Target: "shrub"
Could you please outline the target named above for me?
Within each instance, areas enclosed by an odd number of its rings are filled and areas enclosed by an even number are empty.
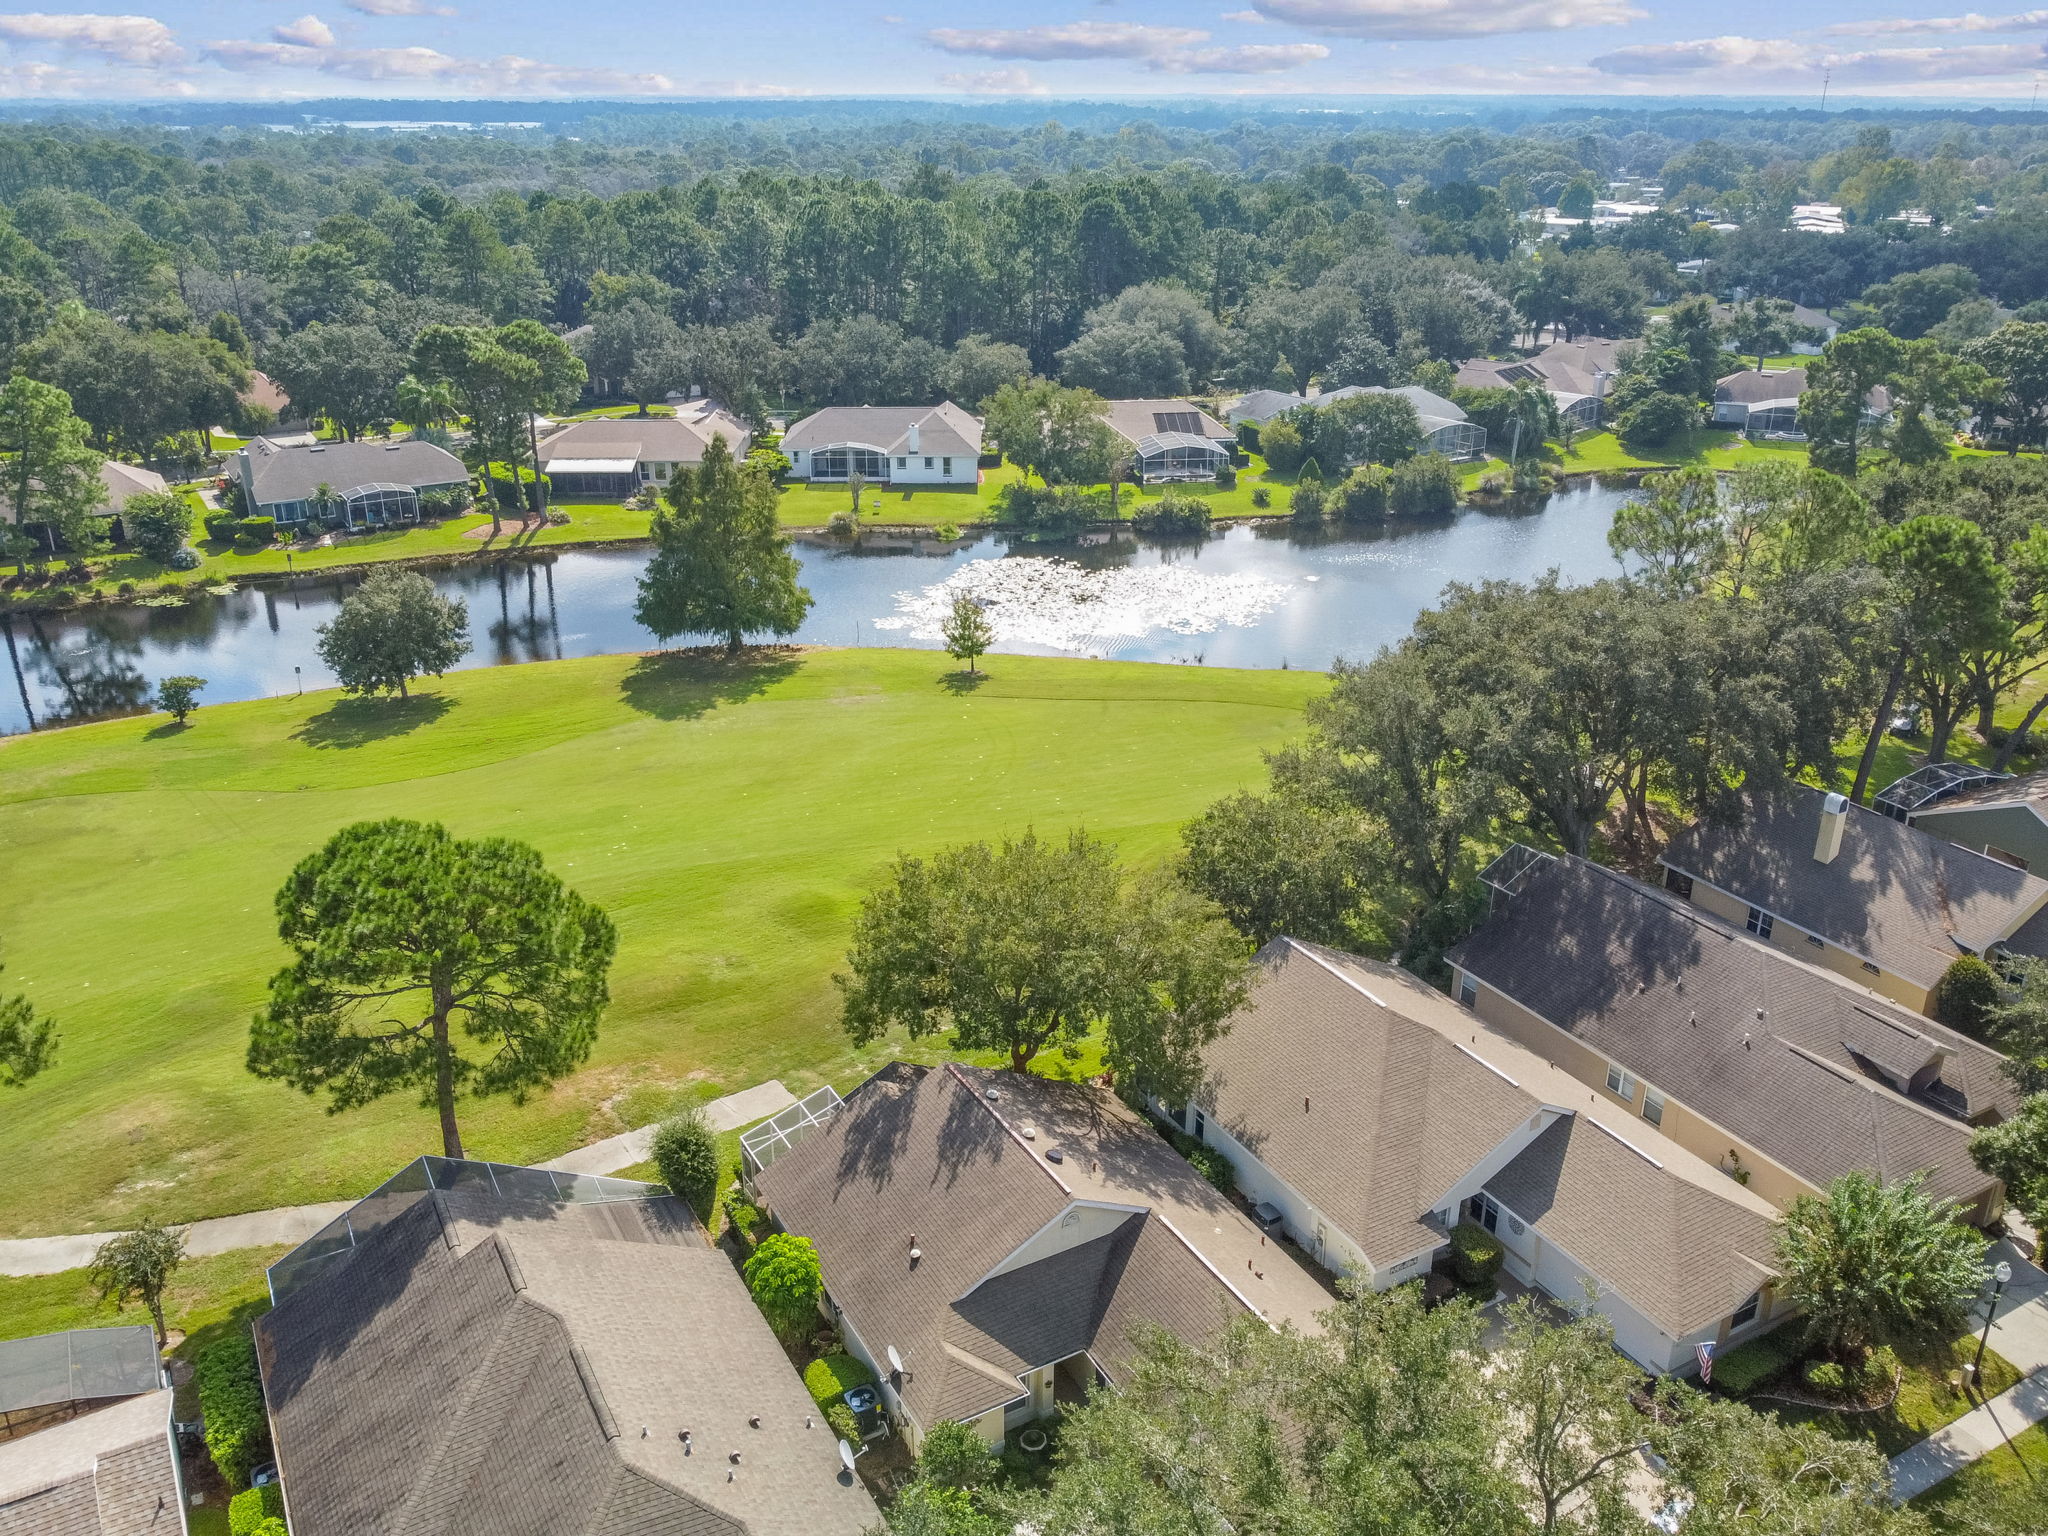
[[[266,516],[241,518],[235,525],[237,541],[260,545],[273,542],[276,535],[276,519]]]
[[[1211,507],[1204,498],[1186,492],[1169,490],[1154,502],[1140,504],[1133,515],[1133,526],[1149,531],[1165,533],[1198,533],[1208,529],[1212,519]]]
[[[1506,1253],[1497,1239],[1476,1223],[1462,1221],[1451,1233],[1450,1246],[1454,1269],[1463,1285],[1491,1290]]]
[[[953,541],[960,538],[960,528],[952,522],[942,522],[933,526],[932,533],[934,537],[943,541]]]
[[[1284,475],[1299,469],[1306,455],[1304,440],[1298,427],[1283,418],[1277,418],[1260,429],[1259,438],[1263,453],[1271,469]]]
[[[1699,407],[1691,399],[1674,393],[1658,392],[1649,395],[1622,413],[1616,424],[1617,436],[1630,451],[1661,448],[1683,433],[1697,426],[1699,421]]]
[[[192,509],[184,497],[176,492],[153,492],[132,496],[122,508],[122,520],[129,539],[142,553],[161,564],[167,563],[184,544],[193,524]]]
[[[1290,498],[1290,509],[1295,519],[1306,522],[1320,522],[1324,514],[1326,502],[1326,493],[1320,482],[1308,481],[1297,485]]]
[[[1213,1186],[1226,1195],[1235,1189],[1235,1167],[1224,1154],[1191,1136],[1176,1130],[1170,1133],[1170,1138],[1177,1151]]]
[[[749,453],[745,462],[747,467],[759,469],[778,481],[785,477],[792,466],[788,456],[772,446],[767,446],[757,443]]]
[[[2000,1004],[2000,987],[1997,975],[1985,961],[1975,955],[1962,955],[1949,965],[1934,989],[1933,1012],[1937,1020],[1979,1040],[1986,1039],[1996,1010]]]
[[[253,1336],[244,1330],[210,1345],[197,1359],[194,1374],[208,1451],[222,1477],[232,1490],[246,1489],[252,1468],[269,1453],[269,1436]]]
[[[838,1401],[825,1409],[825,1417],[828,1425],[838,1437],[856,1448],[860,1446],[862,1438],[857,1417],[845,1403]]]
[[[1378,466],[1362,466],[1352,471],[1333,491],[1333,501],[1340,516],[1347,521],[1361,521],[1384,517],[1389,505],[1389,471]]]
[[[202,563],[202,558],[197,551],[187,547],[175,551],[166,563],[170,569],[177,571],[188,571],[198,568]]]
[[[1069,486],[1032,486],[1017,482],[1003,488],[995,503],[1004,519],[1034,530],[1057,533],[1071,532],[1089,523],[1110,518],[1109,498],[1107,491],[1088,491]]]
[[[725,1198],[724,1207],[728,1221],[733,1229],[750,1245],[755,1241],[755,1234],[762,1219],[762,1212],[747,1199],[741,1191],[735,1189],[728,1192]]]
[[[253,1528],[249,1536],[290,1536],[288,1527],[283,1517],[273,1517],[263,1521]]]
[[[274,1482],[259,1488],[249,1488],[232,1496],[228,1508],[229,1536],[257,1536],[265,1522],[284,1518],[284,1508],[281,1487]]]
[[[1745,1397],[1789,1368],[1797,1358],[1799,1334],[1797,1328],[1781,1328],[1717,1356],[1713,1370],[1713,1383],[1732,1396]]]
[[[969,1489],[983,1484],[994,1470],[990,1447],[971,1425],[951,1420],[942,1420],[935,1423],[925,1432],[917,1454],[918,1477],[924,1482],[951,1489]]]
[[[1396,465],[1389,470],[1388,498],[1392,511],[1403,516],[1432,515],[1452,512],[1457,505],[1459,490],[1459,471],[1450,460],[1438,454],[1422,454]]]
[[[232,511],[207,513],[202,522],[208,539],[229,544],[235,540],[241,515]]]
[[[1232,463],[1227,461],[1217,467],[1215,474],[1215,483],[1222,489],[1234,489],[1238,481],[1237,467]]]
[[[859,530],[858,513],[848,509],[842,509],[831,514],[828,525],[830,532],[837,536],[856,537]]]
[[[466,488],[449,488],[451,489],[423,492],[419,498],[421,515],[425,518],[440,519],[456,515],[466,510],[470,504],[470,497]]]
[[[134,596],[137,590],[137,583],[132,580],[123,580],[117,584],[116,591],[119,596],[126,598]]]
[[[700,1110],[693,1106],[669,1117],[659,1126],[651,1142],[650,1157],[671,1193],[686,1202],[707,1222],[717,1196],[719,1165],[717,1140]]]
[[[873,1384],[876,1380],[875,1373],[856,1357],[845,1353],[834,1353],[815,1360],[804,1370],[803,1381],[814,1402],[823,1409],[840,1400],[845,1392],[856,1387]]]
[[[822,1292],[820,1265],[814,1246],[808,1238],[788,1233],[777,1233],[765,1238],[745,1263],[743,1274],[752,1297],[773,1328],[785,1338],[800,1337],[815,1319]]]
[[[1841,1365],[1832,1361],[1818,1361],[1807,1364],[1804,1373],[1805,1384],[1812,1390],[1821,1395],[1834,1398],[1841,1398],[1849,1395],[1849,1379]]]
[[[1254,507],[1263,509],[1271,506],[1271,491],[1268,486],[1261,484],[1254,487],[1251,492],[1251,502]]]

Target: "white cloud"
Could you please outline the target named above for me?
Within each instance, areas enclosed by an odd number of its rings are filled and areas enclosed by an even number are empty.
[[[973,94],[996,95],[1048,95],[1048,87],[1035,81],[1026,69],[1008,68],[976,73],[953,73],[940,76],[940,83],[951,89]]]
[[[1266,18],[1327,34],[1391,41],[1461,38],[1618,25],[1645,17],[1648,13],[1626,0],[1253,0],[1254,8]]]
[[[1210,35],[1204,30],[1117,22],[1080,22],[1015,29],[971,29],[939,28],[925,33],[926,39],[941,50],[957,54],[1040,61],[1103,58],[1146,58],[1206,41]]]
[[[1253,24],[1265,24],[1269,19],[1257,10],[1240,10],[1221,14],[1221,19],[1229,22]]]
[[[1817,79],[1825,71],[1831,71],[1836,85],[1900,85],[2009,78],[2048,69],[2048,47],[2035,43],[1839,51],[1786,39],[1764,40],[1728,36],[1716,38],[1626,47],[1591,60],[1592,67],[1604,74],[1642,78],[1722,76],[1727,86]]]
[[[1151,68],[1167,73],[1240,74],[1263,74],[1287,71],[1329,57],[1330,48],[1314,43],[1275,45],[1250,45],[1174,51],[1160,55],[1150,61]]]
[[[428,0],[342,0],[348,8],[367,15],[388,17],[395,16],[419,16],[430,15],[447,17],[456,15],[454,8],[431,5]]]
[[[1790,40],[1756,40],[1733,35],[1714,38],[1624,47],[1591,60],[1592,67],[1605,73],[1628,75],[1682,74],[1715,69],[1779,69],[1803,67],[1823,51]]]
[[[319,48],[332,47],[337,40],[331,28],[314,15],[308,14],[294,22],[273,28],[272,37],[280,43]]]
[[[509,54],[486,60],[452,56],[428,47],[348,48],[291,43],[226,40],[207,44],[207,57],[229,68],[303,69],[350,80],[431,82],[486,94],[672,94],[676,88],[669,76],[604,68],[586,68],[547,63]]]
[[[160,66],[180,63],[185,55],[168,26],[154,18],[130,15],[21,13],[0,15],[0,36],[15,41],[41,43],[76,52],[96,54],[120,63],[142,66]]]
[[[1828,35],[1864,36],[2028,31],[2048,27],[2048,9],[1997,16],[1969,13],[1960,16],[1925,18],[1898,18],[1834,24],[1824,29]]]

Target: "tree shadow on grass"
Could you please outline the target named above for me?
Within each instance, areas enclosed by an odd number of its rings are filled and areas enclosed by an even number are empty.
[[[436,722],[454,706],[451,700],[435,693],[420,693],[407,698],[379,697],[347,697],[308,719],[294,734],[293,738],[317,749],[349,749],[410,732]]]
[[[166,720],[156,725],[145,733],[145,739],[153,741],[180,736],[191,728],[189,724]]]
[[[803,664],[800,652],[787,647],[751,647],[730,658],[721,647],[706,647],[641,656],[622,681],[621,690],[627,705],[644,714],[668,721],[696,719],[722,703],[741,703],[760,696],[775,684],[795,674]]]
[[[979,670],[971,673],[960,671],[946,673],[939,679],[941,688],[955,695],[968,695],[976,691],[989,681],[989,673]]]

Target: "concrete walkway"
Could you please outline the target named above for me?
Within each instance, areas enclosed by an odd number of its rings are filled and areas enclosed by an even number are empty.
[[[2021,1382],[1891,1459],[1894,1500],[1902,1502],[1946,1479],[1959,1469],[1989,1454],[2030,1426],[2048,1419],[2048,1275],[2025,1258],[2018,1245],[2009,1240],[1996,1244],[1987,1254],[1987,1267],[2002,1261],[2012,1264],[2013,1276],[2002,1297],[1989,1334],[1990,1346],[2024,1373]],[[1985,1307],[1981,1302],[1975,1314],[1976,1327],[1982,1328]]]
[[[189,1256],[208,1256],[243,1248],[298,1243],[310,1237],[356,1202],[342,1201],[266,1210],[192,1222],[185,1229]],[[99,1246],[115,1233],[97,1233],[0,1241],[0,1276],[25,1276],[56,1273],[88,1266]],[[562,1173],[605,1174],[646,1161],[655,1127],[650,1125],[591,1144],[538,1166]],[[798,1101],[779,1080],[772,1080],[707,1103],[705,1114],[715,1131],[732,1130],[774,1114]]]

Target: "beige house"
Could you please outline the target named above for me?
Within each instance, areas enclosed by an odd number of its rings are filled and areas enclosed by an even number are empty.
[[[1779,1208],[1855,1169],[1889,1179],[1925,1172],[1931,1193],[1961,1203],[1975,1222],[1989,1222],[2003,1209],[2003,1187],[1976,1168],[1967,1151],[1972,1129],[2010,1115],[2018,1105],[1997,1053],[1661,891],[1582,859],[1521,851],[1489,870],[1496,908],[1484,924],[1449,953],[1455,997],[1471,1013],[1559,1066],[1611,1105]]]
[[[185,1497],[173,1429],[173,1397],[149,1327],[120,1327],[35,1336],[0,1343],[0,1531],[10,1536],[185,1536]]]
[[[679,403],[674,417],[638,416],[592,418],[557,430],[539,443],[539,456],[556,500],[579,496],[628,496],[644,486],[665,486],[679,469],[699,467],[712,440],[722,439],[737,460],[746,458],[752,434],[745,424],[705,401]]]
[[[1771,1293],[1773,1208],[1766,1200],[1503,1031],[1491,1028],[1406,971],[1359,957],[1282,938],[1265,947],[1250,1001],[1206,1055],[1207,1081],[1194,1102],[1176,1111],[1185,1129],[1231,1158],[1243,1193],[1273,1210],[1278,1224],[1326,1268],[1381,1290],[1423,1275],[1460,1220],[1477,1222],[1500,1239],[1509,1276],[1576,1308],[1591,1305],[1612,1321],[1618,1346],[1649,1371],[1693,1371],[1697,1345],[1741,1342],[1781,1316]]]
[[[1924,1014],[1933,988],[1958,956],[2037,952],[2048,922],[2033,923],[2048,905],[2048,881],[1818,789],[1796,785],[1782,792],[1749,797],[1740,823],[1724,826],[1698,823],[1674,837],[1660,858],[1667,890],[1775,947],[1840,974]]]
[[[1114,1095],[1088,1085],[951,1065],[929,1068],[896,1063],[855,1089],[838,1109],[753,1176],[756,1191],[780,1227],[810,1237],[820,1256],[827,1301],[849,1350],[876,1370],[885,1404],[913,1442],[940,1419],[970,1423],[993,1445],[1122,1375],[1133,1355],[1133,1329],[1143,1323],[1202,1340],[1246,1314],[1310,1329],[1334,1298]]]

